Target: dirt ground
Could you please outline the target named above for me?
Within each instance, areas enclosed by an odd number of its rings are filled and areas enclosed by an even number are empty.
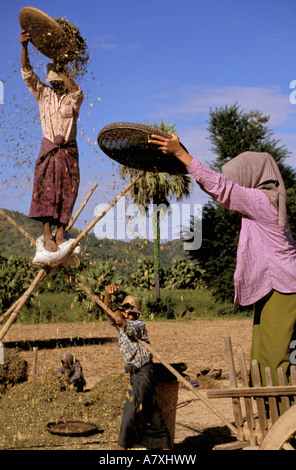
[[[229,387],[228,370],[225,349],[225,337],[231,337],[236,367],[239,371],[237,350],[243,348],[248,366],[252,329],[252,319],[230,320],[199,320],[179,322],[148,322],[147,325],[150,342],[154,351],[172,365],[182,362],[187,365],[186,374],[188,380],[198,382],[197,390],[204,395],[214,409],[219,411],[229,422],[233,423],[233,413],[231,399],[208,399],[206,386],[198,376],[199,372],[206,369],[222,369],[222,377],[211,381],[212,386],[219,388]],[[110,374],[123,372],[124,364],[119,353],[116,330],[107,322],[81,324],[16,325],[12,325],[3,341],[5,348],[19,347],[22,356],[28,362],[30,371],[33,363],[33,347],[38,347],[37,372],[56,370],[60,365],[60,360],[66,351],[72,352],[82,365],[89,390],[100,380]],[[211,450],[213,446],[231,440],[229,428],[210,408],[190,391],[180,384],[178,392],[174,442],[174,449]],[[105,447],[96,448],[114,449],[117,443],[105,443]],[[159,355],[155,362],[160,362]]]

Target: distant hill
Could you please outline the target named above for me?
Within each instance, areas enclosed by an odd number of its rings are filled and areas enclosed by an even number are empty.
[[[117,264],[117,268],[118,274],[131,273],[140,256],[153,256],[153,242],[145,240],[134,240],[127,242],[118,240],[102,239],[98,239],[93,233],[89,233],[83,240],[81,244],[84,255],[88,257],[90,261],[99,260],[103,261],[112,260]],[[14,227],[0,215],[0,253],[7,257],[11,255],[33,258],[35,251],[35,247],[30,246],[30,242]],[[161,244],[161,263],[163,267],[170,265],[173,259],[187,256],[185,251],[184,253],[182,240],[176,240]],[[15,211],[4,210],[14,221],[35,239],[39,237],[42,233],[42,224],[29,218],[23,214]],[[75,237],[79,233],[76,229],[72,229],[71,232]]]

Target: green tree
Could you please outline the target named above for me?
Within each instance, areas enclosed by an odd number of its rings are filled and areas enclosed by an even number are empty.
[[[159,281],[160,261],[160,207],[169,207],[171,198],[175,198],[178,201],[190,196],[192,180],[189,176],[179,175],[171,175],[167,173],[160,173],[146,172],[144,176],[130,189],[129,196],[135,204],[141,205],[145,208],[146,214],[148,214],[149,206],[152,202],[154,208],[153,213],[154,247],[154,260],[155,290],[156,296],[160,297],[160,285]],[[138,171],[124,166],[120,166],[119,173],[122,178],[132,180],[138,173]],[[170,134],[175,132],[175,126],[161,121],[161,124],[153,124],[153,126],[162,130]]]
[[[296,191],[296,175],[294,170],[284,162],[289,155],[288,150],[280,144],[279,140],[274,139],[272,130],[268,126],[269,116],[264,116],[258,111],[243,112],[236,103],[231,106],[220,107],[210,111],[208,124],[209,138],[212,144],[212,150],[218,157],[209,165],[217,171],[221,171],[222,165],[232,158],[245,151],[258,151],[270,153],[275,159],[282,173],[287,190],[288,203],[296,215],[295,195]],[[202,246],[197,252],[189,252],[189,256],[197,258],[204,273],[203,278],[207,285],[212,288],[217,299],[231,301],[234,295],[234,288],[233,277],[236,264],[236,254],[241,222],[240,214],[226,210],[211,199],[204,207],[202,229]],[[295,235],[295,223],[291,220],[291,227]]]
[[[262,115],[261,111],[253,110],[247,113],[239,108],[238,103],[234,105],[211,109],[209,114],[210,118],[208,124],[209,139],[212,144],[211,150],[218,156],[211,164],[211,167],[219,171],[226,162],[241,153],[246,151],[267,152],[271,154],[279,166],[286,183],[292,182],[295,178],[295,174],[291,167],[285,164],[285,159],[291,154],[285,146],[281,145],[280,140],[273,137],[273,132],[267,125],[270,117]]]

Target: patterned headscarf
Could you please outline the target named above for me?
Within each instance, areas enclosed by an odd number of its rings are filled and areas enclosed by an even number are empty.
[[[253,152],[249,151],[241,154],[227,162],[222,168],[223,175],[228,179],[246,188],[256,188],[262,190],[269,198],[273,205],[277,208],[279,215],[278,221],[280,226],[285,226],[287,222],[286,191],[284,183],[279,169],[273,157],[267,153]]]

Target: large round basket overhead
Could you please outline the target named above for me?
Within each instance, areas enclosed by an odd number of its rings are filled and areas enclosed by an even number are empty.
[[[19,13],[19,20],[21,28],[30,34],[32,43],[42,54],[56,62],[67,63],[75,57],[75,52],[72,47],[67,35],[61,25],[60,25],[51,17],[42,11],[32,7],[23,7]]]
[[[118,122],[107,125],[99,132],[97,140],[99,146],[104,153],[117,162],[123,165],[134,169],[152,172],[166,172],[170,174],[187,174],[186,166],[180,162],[176,157],[164,154],[158,149],[156,145],[153,145],[148,142],[150,134],[156,134],[167,138],[171,138],[171,136],[157,128],[143,124],[126,122]]]

